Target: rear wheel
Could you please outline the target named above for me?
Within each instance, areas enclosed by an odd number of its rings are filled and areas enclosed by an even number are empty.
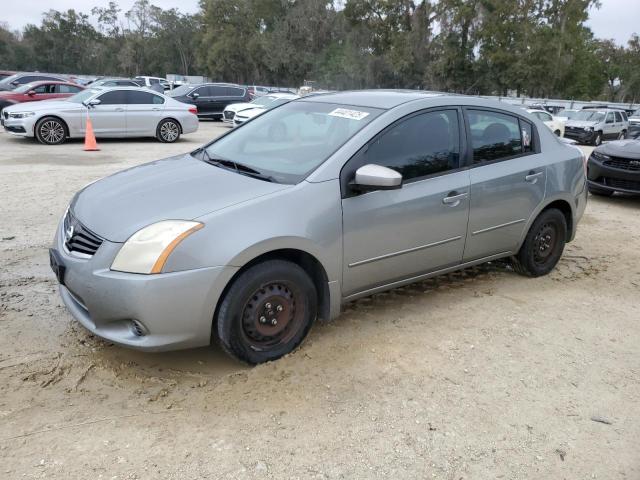
[[[291,262],[282,260],[269,260],[251,267],[242,273],[233,283],[224,297],[218,311],[216,329],[219,341],[225,351],[234,357],[250,364],[257,364],[277,359],[292,351],[303,341],[315,320],[317,312],[317,296],[315,287],[311,279],[301,267]]]
[[[60,119],[53,117],[44,117],[38,121],[35,127],[35,133],[37,140],[41,143],[48,145],[57,145],[63,143],[66,139],[66,125]]]
[[[170,119],[164,119],[158,124],[156,136],[158,140],[164,143],[172,143],[178,140],[180,136],[180,127],[178,123],[174,120]]]
[[[618,140],[622,140],[626,138],[626,133],[627,133],[624,129],[623,132],[622,130],[618,136]]]
[[[543,211],[533,223],[518,254],[513,259],[513,266],[518,273],[528,276],[535,277],[548,274],[555,267],[563,252],[567,234],[567,227],[565,217],[560,210],[552,208]]]

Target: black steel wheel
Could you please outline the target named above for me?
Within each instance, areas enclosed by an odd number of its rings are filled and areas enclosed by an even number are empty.
[[[513,266],[517,272],[527,276],[535,277],[548,274],[556,266],[563,252],[567,236],[567,224],[563,213],[557,209],[551,208],[543,211],[533,223],[518,253],[513,259]]]
[[[291,262],[282,260],[269,260],[250,267],[238,276],[226,293],[219,307],[215,323],[218,340],[227,353],[238,359],[251,364],[256,364],[277,359],[292,351],[304,340],[316,317],[317,309],[317,295],[315,287],[311,279],[301,267]]]
[[[171,119],[164,119],[158,124],[156,137],[157,136],[158,140],[164,143],[172,143],[178,140],[180,136],[181,131],[180,126],[175,120]]]
[[[37,122],[35,128],[35,133],[37,140],[41,143],[48,145],[57,145],[63,143],[66,139],[67,133],[66,126],[63,121],[55,117],[44,117]]]

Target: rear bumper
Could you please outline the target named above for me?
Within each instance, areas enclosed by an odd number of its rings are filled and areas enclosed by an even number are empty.
[[[587,177],[588,185],[593,188],[604,190],[629,193],[640,194],[640,170],[635,171],[611,167],[590,156],[587,166],[588,170]]]

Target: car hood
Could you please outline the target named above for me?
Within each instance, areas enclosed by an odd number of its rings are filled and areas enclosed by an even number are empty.
[[[569,120],[568,120],[566,124],[566,126],[571,127],[580,127],[582,128],[587,127],[591,127],[595,126],[598,122],[590,121]]]
[[[634,159],[640,159],[640,140],[621,140],[609,142],[595,149],[600,153],[610,156]]]
[[[251,108],[244,110],[242,110],[242,117],[251,118],[252,118],[263,113],[267,111],[267,109],[263,108],[257,108],[253,107],[255,108]]]
[[[45,100],[29,102],[26,105],[21,103],[6,108],[5,110],[9,112],[22,111],[24,110],[36,112],[49,111],[57,111],[83,109],[87,107],[79,103],[76,103],[63,100],[49,99],[45,99]]]
[[[71,206],[74,215],[90,230],[112,242],[123,242],[141,228],[159,221],[170,219],[190,220],[218,210],[291,187],[284,184],[272,183],[244,175],[200,161],[189,154],[185,154],[141,165],[115,174],[88,185],[74,197]]]
[[[227,111],[238,112],[243,110],[250,109],[255,107],[255,105],[250,103],[236,103],[228,105],[227,105],[224,110]]]

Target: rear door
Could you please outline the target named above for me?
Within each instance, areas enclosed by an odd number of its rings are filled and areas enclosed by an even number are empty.
[[[472,148],[472,165],[470,171],[470,203],[469,222],[464,257],[465,262],[499,254],[515,251],[530,217],[544,199],[546,179],[546,163],[540,151],[537,132],[531,123],[515,115],[503,111],[466,108],[465,115],[468,134]]]
[[[162,118],[165,105],[165,99],[159,95],[143,90],[127,90],[127,106],[126,117],[127,135],[128,137],[155,135],[157,126]]]
[[[88,114],[92,122],[94,133],[98,136],[126,136],[126,111],[127,107],[126,90],[111,90],[99,96],[100,104],[89,108]],[[85,125],[85,119],[83,119],[83,128]]]
[[[225,95],[223,100],[221,103],[223,111],[226,106],[230,104],[237,103],[245,102],[246,92],[244,88],[238,87],[228,86],[230,87],[224,87],[224,93]]]
[[[343,221],[343,290],[346,296],[425,273],[459,264],[462,259],[468,219],[469,203],[469,170],[460,162],[462,149],[460,133],[463,129],[459,110],[454,108],[417,113],[397,122],[375,137],[345,165],[341,174]],[[359,167],[366,164],[377,164],[396,170],[403,175],[403,187],[396,190],[382,190],[361,194],[351,191],[348,185]]]
[[[603,133],[604,137],[609,139],[617,137],[617,128],[616,126],[614,112],[610,111],[606,113],[605,121],[603,129]]]

